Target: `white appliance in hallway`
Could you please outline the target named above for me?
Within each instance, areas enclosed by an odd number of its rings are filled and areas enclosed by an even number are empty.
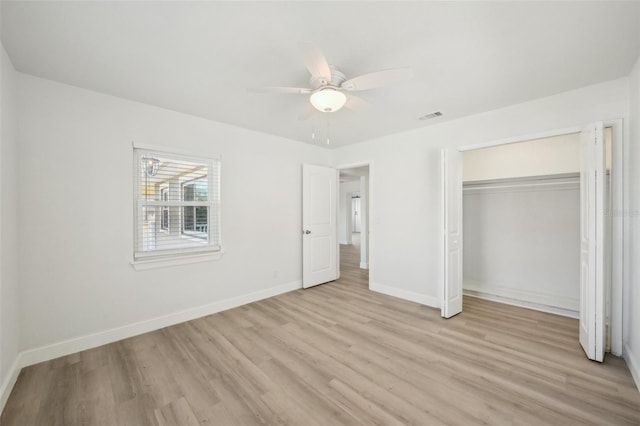
[[[361,200],[360,196],[353,196],[352,199],[352,233],[361,233]]]

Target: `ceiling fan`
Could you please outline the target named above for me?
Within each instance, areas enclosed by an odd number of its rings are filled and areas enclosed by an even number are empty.
[[[336,67],[328,63],[320,49],[313,45],[302,44],[303,61],[311,75],[308,88],[290,87],[262,87],[251,90],[262,92],[309,95],[310,104],[313,108],[309,107],[301,119],[307,118],[313,113],[314,109],[324,113],[337,111],[344,106],[353,110],[360,109],[368,104],[365,101],[351,94],[348,96],[344,93],[367,90],[382,87],[412,76],[413,72],[411,68],[404,68],[390,69],[366,74],[349,79]]]

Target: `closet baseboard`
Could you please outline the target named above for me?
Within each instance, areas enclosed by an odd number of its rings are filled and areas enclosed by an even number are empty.
[[[580,315],[578,311],[555,307],[542,304],[514,299],[473,290],[464,290],[463,295],[511,305],[522,307],[539,311],[563,316],[578,319]]]

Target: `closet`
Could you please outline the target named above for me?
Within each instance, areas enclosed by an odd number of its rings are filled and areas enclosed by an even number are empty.
[[[579,134],[565,135],[463,152],[463,217],[464,251],[463,256],[464,294],[512,303],[574,317],[578,317],[580,297],[580,153]],[[611,154],[611,130],[605,131],[605,144],[607,148],[607,175],[610,174]],[[609,190],[605,197],[610,201]],[[610,232],[604,232],[610,239]]]

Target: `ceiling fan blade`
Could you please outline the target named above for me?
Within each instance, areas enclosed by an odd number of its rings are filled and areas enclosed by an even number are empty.
[[[251,88],[248,90],[254,92],[269,93],[293,94],[310,94],[313,90],[306,88],[284,87],[272,86],[270,87],[265,87]]]
[[[311,44],[306,43],[301,45],[303,61],[313,78],[317,79],[322,85],[330,83],[331,79],[331,71],[327,61],[320,49],[316,46]]]
[[[298,120],[303,121],[309,119],[317,110],[309,103],[307,103],[307,104],[304,111],[302,112],[298,118]]]
[[[410,68],[398,68],[365,74],[345,81],[341,84],[341,88],[350,91],[356,91],[373,89],[389,85],[398,81],[409,78],[413,76],[413,70]]]
[[[363,99],[354,95],[349,94],[346,102],[344,107],[349,109],[353,111],[359,112],[366,111],[371,109],[371,104]]]

